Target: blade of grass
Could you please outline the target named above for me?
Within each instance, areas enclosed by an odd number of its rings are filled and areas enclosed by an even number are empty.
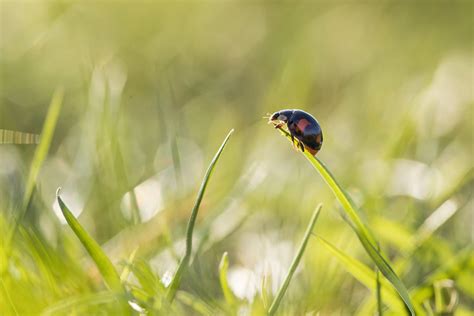
[[[203,179],[203,181],[199,190],[198,195],[190,216],[186,231],[186,247],[185,254],[178,265],[178,267],[168,289],[167,297],[170,302],[172,302],[174,298],[176,292],[180,284],[181,279],[183,274],[187,268],[191,258],[192,248],[192,240],[194,227],[197,217],[198,211],[208,183],[216,164],[219,159],[221,154],[234,130],[232,129],[228,134],[221,145],[211,162],[209,166]]]
[[[136,255],[138,251],[139,247],[136,247],[132,252],[129,257],[127,261],[127,262],[124,263],[124,267],[120,275],[120,278],[121,282],[126,282],[129,276],[131,271],[131,267],[134,263]]]
[[[235,303],[235,298],[229,287],[227,277],[227,273],[229,264],[228,253],[226,252],[225,251],[220,262],[219,267],[219,278],[224,297],[227,303],[227,304],[231,305]]]
[[[64,94],[64,90],[60,88],[55,91],[52,98],[41,134],[40,142],[36,150],[31,164],[25,191],[22,203],[22,214],[23,216],[30,203],[38,175],[41,167],[48,153],[53,137],[56,125],[62,105]]]
[[[406,287],[383,256],[380,251],[377,251],[377,243],[375,238],[361,219],[357,213],[356,208],[349,196],[337,182],[326,166],[317,158],[312,155],[306,150],[303,154],[323,178],[341,204],[348,217],[352,223],[351,227],[353,228],[359,239],[369,255],[382,273],[392,284],[396,289],[408,310],[411,315],[415,315],[415,311]],[[281,133],[292,143],[291,135],[286,131],[280,128]]]
[[[15,219],[14,225],[7,240],[7,247],[8,247],[27,211],[31,202],[34,190],[39,172],[48,153],[53,138],[54,132],[61,108],[64,94],[64,90],[62,88],[58,88],[54,93],[43,125],[39,144],[36,149],[30,167],[19,215]]]
[[[378,314],[379,316],[383,316],[383,304],[381,291],[380,274],[379,270],[377,268],[376,273],[376,294],[377,304]]]
[[[318,235],[317,237],[322,243],[335,257],[352,276],[368,288],[374,291],[374,286],[376,283],[376,273],[363,263],[356,259],[349,256]],[[404,310],[403,305],[394,291],[385,280],[380,280],[381,291],[389,306],[394,310],[399,312]]]
[[[107,286],[111,289],[118,292],[124,291],[120,279],[119,275],[109,258],[105,254],[98,243],[96,242],[80,224],[59,196],[60,188],[58,188],[56,195],[61,210],[67,222],[75,234],[79,239],[97,266]]]
[[[292,262],[289,269],[284,281],[279,289],[275,298],[272,303],[268,312],[270,316],[275,314],[286,292],[290,282],[297,267],[302,257],[304,252],[310,236],[320,213],[321,207],[322,209],[322,204],[319,204],[313,214],[306,231],[297,253]]]

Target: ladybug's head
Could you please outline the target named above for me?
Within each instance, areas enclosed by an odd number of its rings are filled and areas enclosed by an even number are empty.
[[[287,123],[293,113],[293,110],[282,110],[272,114],[269,121],[281,121]]]

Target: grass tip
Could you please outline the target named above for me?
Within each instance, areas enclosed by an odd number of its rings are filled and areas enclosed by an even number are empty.
[[[58,187],[56,191],[56,198],[60,198],[60,192],[62,189],[62,187]]]
[[[227,260],[228,262],[228,253],[229,252],[225,251],[222,256],[221,263],[220,261],[219,268],[221,269],[226,263]]]

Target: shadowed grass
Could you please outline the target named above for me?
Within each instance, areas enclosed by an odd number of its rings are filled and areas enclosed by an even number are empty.
[[[350,221],[350,225],[357,235],[363,246],[378,268],[386,278],[390,281],[397,291],[404,302],[411,315],[415,315],[414,308],[407,290],[405,286],[394,271],[388,262],[377,248],[377,243],[375,238],[361,219],[357,213],[356,207],[348,195],[337,182],[325,165],[318,159],[305,150],[303,154],[309,161],[322,177],[326,183],[330,188],[342,206],[345,213]],[[280,132],[292,143],[291,135],[286,131],[280,128],[279,127]]]
[[[179,287],[182,276],[189,264],[191,258],[192,248],[192,240],[194,227],[200,205],[203,197],[210,178],[217,162],[218,161],[223,150],[234,130],[232,129],[228,134],[221,145],[211,162],[207,170],[202,183],[195,203],[190,216],[186,231],[186,248],[184,257],[181,260],[179,264],[175,274],[172,280],[167,293],[167,297],[170,302],[173,301],[176,292]]]
[[[286,292],[290,282],[297,267],[302,257],[306,247],[308,241],[321,210],[323,204],[319,204],[314,212],[310,221],[308,225],[303,239],[297,253],[292,262],[289,269],[284,281],[279,289],[277,294],[270,307],[270,308],[267,314],[271,316],[275,314]]]

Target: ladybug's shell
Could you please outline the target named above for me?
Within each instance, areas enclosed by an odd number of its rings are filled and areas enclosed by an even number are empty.
[[[322,145],[323,140],[323,136],[321,128],[318,122],[313,116],[306,112],[299,110],[294,110],[293,114],[292,114],[287,123],[288,128],[291,134],[296,138],[302,142],[308,150],[310,152],[314,155],[319,151]]]

